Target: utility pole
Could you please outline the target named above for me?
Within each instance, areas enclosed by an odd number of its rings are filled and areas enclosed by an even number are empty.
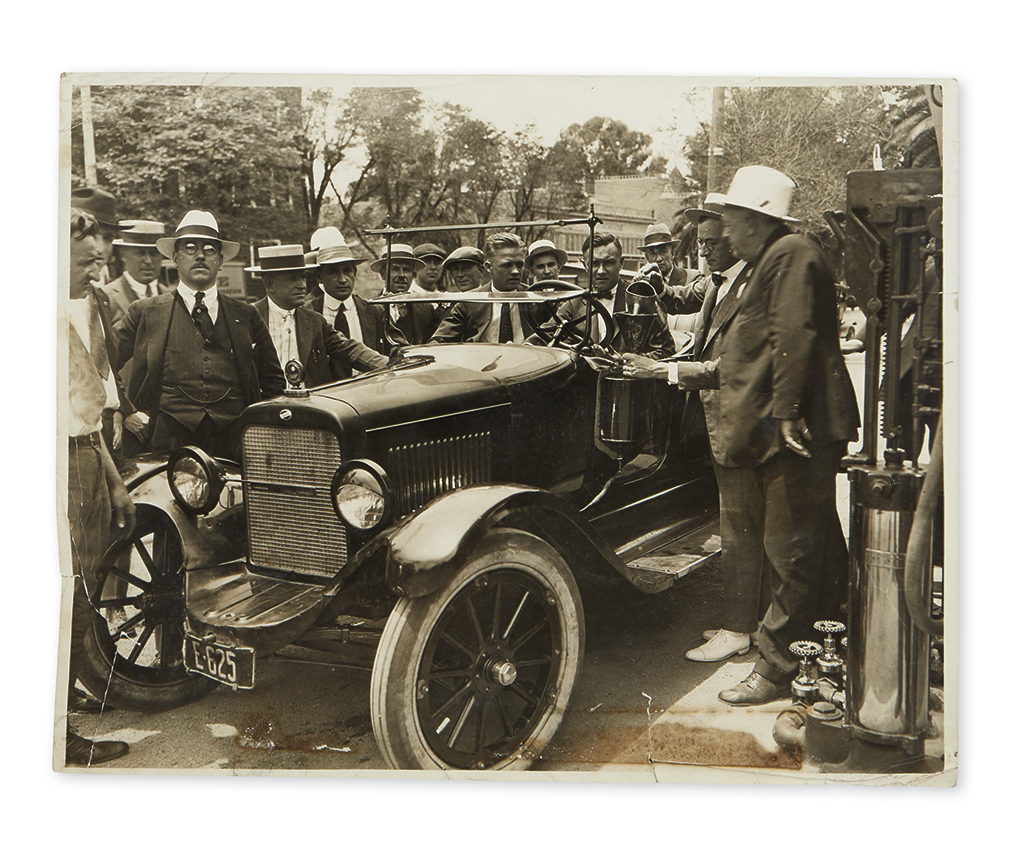
[[[721,145],[721,138],[725,87],[716,86],[713,90],[712,105],[712,120],[709,140],[708,163],[707,194],[718,189],[721,169],[721,161],[725,153]]]
[[[83,123],[84,154],[85,160],[86,178],[88,185],[98,185],[94,135],[91,108],[90,87],[86,85],[80,87],[80,91]]]

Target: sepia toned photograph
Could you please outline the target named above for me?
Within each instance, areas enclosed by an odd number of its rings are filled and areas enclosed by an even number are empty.
[[[552,76],[281,76],[69,73],[61,79],[57,454],[62,601],[53,769],[65,773],[478,777],[719,783],[878,783],[954,786],[957,778],[957,488],[944,482],[944,444],[957,462],[957,82],[949,79],[730,79]]]

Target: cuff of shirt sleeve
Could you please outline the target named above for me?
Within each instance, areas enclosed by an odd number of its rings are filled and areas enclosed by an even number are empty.
[[[801,418],[801,413],[798,407],[792,406],[788,408],[774,409],[773,412],[773,418],[781,420],[795,420]]]
[[[667,363],[667,379],[669,385],[676,386],[679,384],[679,363],[676,361],[672,361]]]

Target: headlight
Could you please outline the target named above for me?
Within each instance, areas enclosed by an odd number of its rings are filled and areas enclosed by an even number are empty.
[[[217,502],[224,484],[223,471],[212,459],[199,449],[189,447],[181,450],[172,455],[168,468],[168,481],[173,496],[180,506],[190,513],[207,514]]]
[[[338,516],[351,527],[358,530],[369,530],[383,523],[390,514],[391,506],[390,487],[383,469],[371,461],[352,461],[342,466],[336,473],[332,482],[332,500]]]

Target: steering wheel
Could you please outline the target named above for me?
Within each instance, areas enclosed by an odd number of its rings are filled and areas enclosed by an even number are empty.
[[[591,301],[591,318],[600,320],[600,336],[596,341],[585,332],[586,312],[577,317],[559,316],[559,306],[574,300],[553,301],[549,303],[531,304],[522,308],[522,312],[534,333],[548,346],[574,349],[580,346],[597,346],[606,349],[614,333],[614,322],[607,308],[594,297]],[[529,287],[529,291],[577,291],[582,290],[578,285],[560,280],[546,280],[535,283]]]

